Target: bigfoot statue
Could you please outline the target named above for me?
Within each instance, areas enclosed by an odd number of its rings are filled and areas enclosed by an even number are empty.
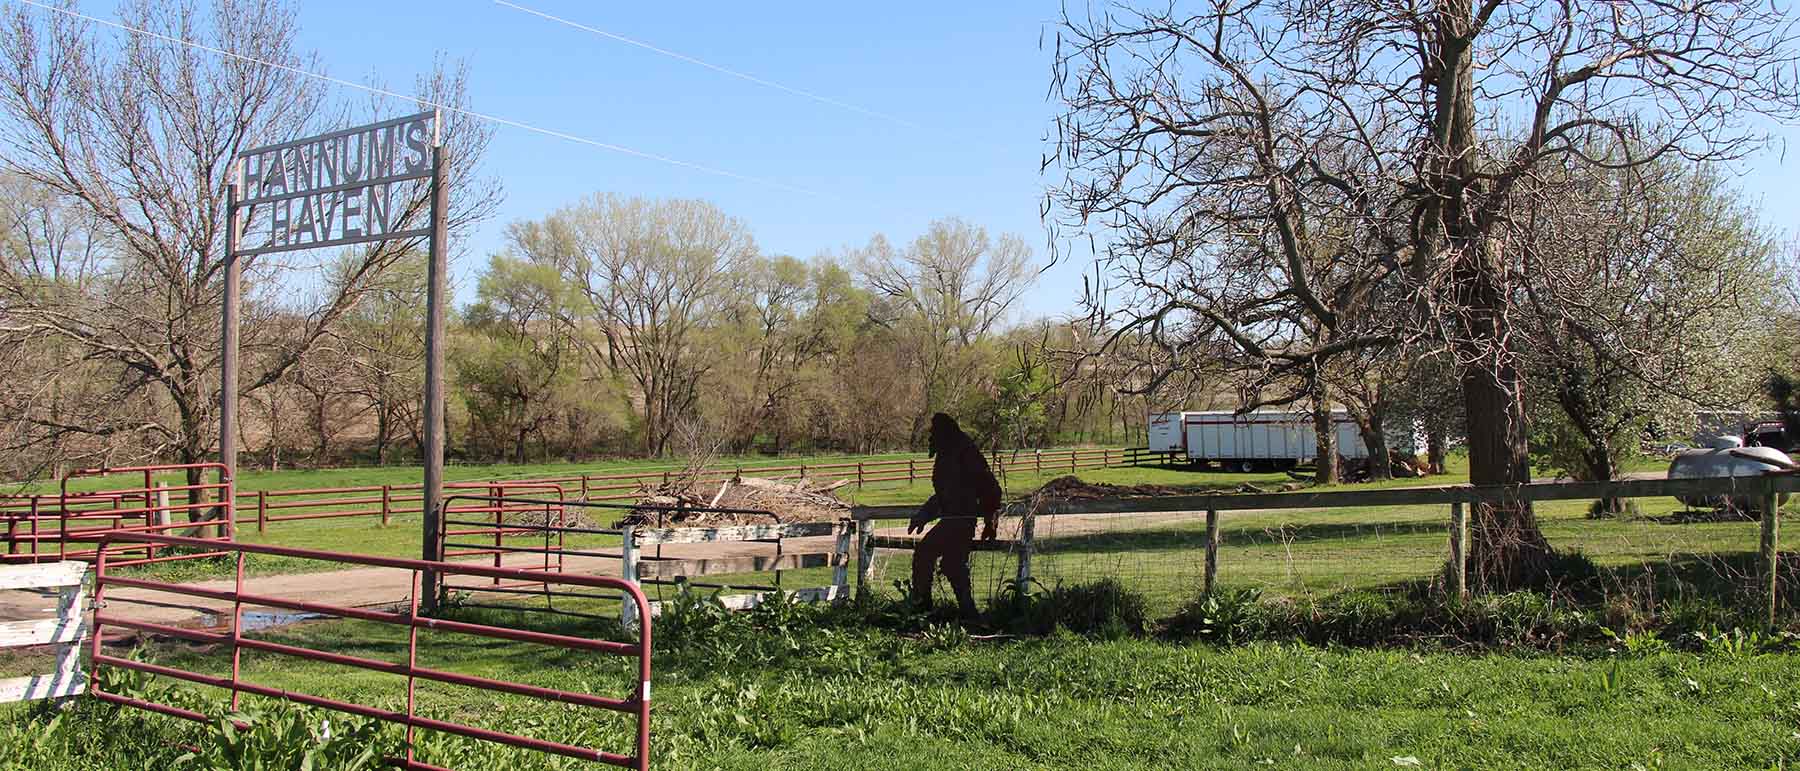
[[[913,555],[912,598],[913,604],[929,608],[935,568],[941,571],[954,589],[961,614],[967,619],[978,615],[971,588],[969,561],[978,516],[983,520],[982,540],[994,540],[1002,492],[980,449],[949,415],[938,413],[932,417],[928,448],[934,459],[932,479],[934,493],[911,519],[908,534],[919,531],[934,519],[942,519],[918,542]]]

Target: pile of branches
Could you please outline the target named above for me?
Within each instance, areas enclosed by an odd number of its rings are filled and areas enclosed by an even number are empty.
[[[1273,491],[1248,483],[1224,486],[1216,485],[1173,486],[1153,484],[1121,485],[1097,482],[1086,482],[1073,475],[1065,475],[1050,480],[1033,493],[1033,499],[1056,500],[1094,500],[1137,497],[1171,496],[1218,493],[1259,494]],[[1275,491],[1286,492],[1302,489],[1303,485],[1289,483],[1281,485]]]
[[[850,479],[821,484],[802,476],[792,481],[736,476],[717,483],[672,482],[642,491],[635,508],[614,526],[700,527],[797,522],[833,521],[848,515],[849,504],[835,497],[834,491],[848,484]]]
[[[1094,482],[1086,482],[1073,475],[1065,475],[1049,480],[1035,492],[1034,496],[1065,500],[1091,500],[1132,497],[1180,495],[1186,492],[1177,488],[1154,484],[1122,485]]]

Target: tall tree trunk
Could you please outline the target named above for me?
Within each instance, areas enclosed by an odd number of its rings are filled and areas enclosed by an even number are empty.
[[[1444,474],[1447,457],[1447,442],[1443,422],[1433,419],[1426,422],[1426,436],[1427,472],[1431,474]]]
[[[1313,419],[1317,445],[1315,460],[1317,468],[1315,480],[1319,484],[1334,484],[1339,480],[1337,459],[1338,455],[1335,426],[1332,419],[1328,387],[1314,374],[1311,383]]]
[[[1513,486],[1531,481],[1521,379],[1515,363],[1507,319],[1507,297],[1499,244],[1487,232],[1496,225],[1480,220],[1479,144],[1475,136],[1472,50],[1477,27],[1471,0],[1438,0],[1435,34],[1440,68],[1434,76],[1433,157],[1427,158],[1431,187],[1437,197],[1420,229],[1424,253],[1449,259],[1461,365],[1459,375],[1464,397],[1471,482],[1477,486]],[[1530,502],[1513,500],[1478,504],[1472,508],[1470,567],[1476,587],[1503,589],[1538,583],[1546,576],[1552,551],[1537,524]]]
[[[390,411],[385,404],[377,406],[377,434],[375,438],[375,446],[377,465],[383,466],[387,465],[391,430],[391,416]]]
[[[1384,422],[1379,412],[1372,412],[1357,419],[1358,429],[1368,452],[1370,481],[1393,479],[1391,456],[1384,429]]]
[[[1605,437],[1589,437],[1589,449],[1583,452],[1583,461],[1591,481],[1612,481],[1619,473],[1618,463],[1610,444]],[[1616,496],[1611,496],[1598,501],[1594,514],[1602,516],[1609,516],[1622,514],[1628,511],[1625,500]]]
[[[1467,425],[1471,484],[1478,486],[1510,486],[1530,483],[1527,437],[1518,375],[1510,363],[1494,367],[1468,367],[1461,378],[1468,412]],[[1478,585],[1498,589],[1534,584],[1545,576],[1551,551],[1538,525],[1530,502],[1507,501],[1474,506],[1471,531],[1471,566]]]

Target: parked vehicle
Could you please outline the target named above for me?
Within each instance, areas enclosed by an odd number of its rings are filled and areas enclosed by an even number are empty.
[[[1149,414],[1148,443],[1150,451],[1168,453],[1173,460],[1198,465],[1215,464],[1225,469],[1244,472],[1286,470],[1316,459],[1317,440],[1311,412],[1264,410],[1240,415],[1230,411],[1197,411]],[[1357,426],[1345,410],[1334,410],[1332,417],[1339,457],[1356,460],[1368,458],[1368,449]],[[1411,425],[1389,437],[1390,450],[1413,455],[1423,443]]]
[[[1728,477],[1757,478],[1771,471],[1793,468],[1793,461],[1786,453],[1769,446],[1745,447],[1737,436],[1725,436],[1714,439],[1712,448],[1689,450],[1676,453],[1672,459],[1667,474],[1670,479]],[[1697,508],[1725,508],[1748,513],[1759,512],[1763,505],[1759,495],[1740,496],[1689,496],[1677,498],[1686,505]]]

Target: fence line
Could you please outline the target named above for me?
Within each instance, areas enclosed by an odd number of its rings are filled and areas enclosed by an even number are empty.
[[[1452,588],[1459,596],[1468,596],[1469,517],[1476,506],[1543,501],[1654,497],[1713,497],[1751,500],[1760,514],[1759,574],[1757,589],[1764,599],[1766,622],[1773,627],[1778,609],[1779,527],[1781,498],[1800,491],[1800,473],[1779,472],[1753,477],[1624,480],[1612,482],[1547,482],[1510,486],[1447,485],[1434,487],[1253,494],[1210,494],[1113,499],[1054,501],[1052,511],[1038,511],[1040,502],[1028,499],[1011,503],[1002,515],[1020,519],[1019,537],[1012,542],[977,543],[977,550],[1013,552],[1018,560],[1017,580],[1022,588],[1030,579],[1032,555],[1044,545],[1035,535],[1036,518],[1088,514],[1204,513],[1206,521],[1204,576],[1200,590],[1211,593],[1218,579],[1219,513],[1228,510],[1329,509],[1368,506],[1447,506],[1450,530],[1445,557],[1451,569]],[[853,506],[851,515],[857,522],[858,589],[874,589],[875,550],[883,548],[909,550],[917,544],[915,539],[880,536],[873,531],[876,521],[908,519],[917,511],[915,506]]]
[[[386,526],[397,517],[422,514],[422,484],[389,484],[235,492],[234,524],[253,525],[262,534],[274,523],[349,518],[379,519]],[[708,469],[694,477],[699,482],[719,482],[739,476],[795,474],[820,481],[852,480],[859,489],[869,484],[930,481],[931,459],[923,457],[814,463],[803,462],[769,466],[736,464]],[[636,501],[644,488],[667,483],[678,475],[680,469],[655,469],[626,472],[552,475],[539,478],[447,483],[448,490],[486,489],[495,485],[510,489],[558,487],[565,498],[586,502]],[[997,474],[1077,471],[1162,461],[1162,456],[1141,448],[1065,448],[1046,450],[1016,450],[991,454],[990,462]],[[7,520],[9,550],[35,537],[26,531],[40,519],[52,524],[51,513],[59,507],[82,501],[83,494],[55,495],[0,496],[0,516]],[[90,506],[104,508],[107,514],[144,517],[147,512],[160,512],[166,523],[170,512],[193,508],[216,508],[218,504],[155,504],[152,483],[147,475],[143,490],[126,491],[125,498],[144,502],[131,510],[117,500],[100,502],[96,496]],[[167,487],[167,492],[181,493],[186,486]]]

